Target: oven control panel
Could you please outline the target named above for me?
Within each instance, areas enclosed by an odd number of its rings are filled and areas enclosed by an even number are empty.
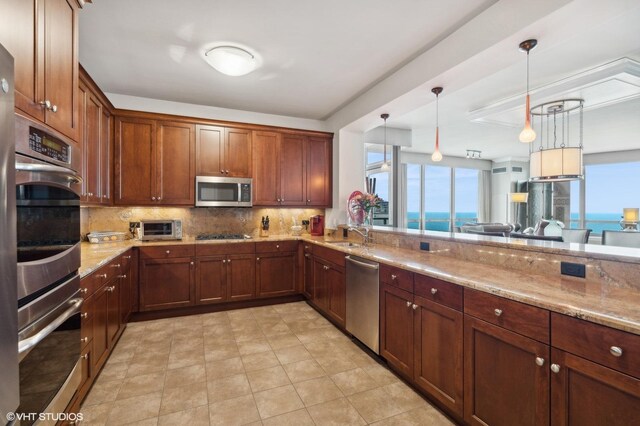
[[[29,148],[33,151],[58,161],[70,164],[70,153],[71,147],[66,143],[34,127],[30,127],[29,132]]]

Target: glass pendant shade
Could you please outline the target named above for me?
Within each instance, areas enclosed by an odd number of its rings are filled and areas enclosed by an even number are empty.
[[[530,114],[530,97],[528,93],[526,97],[525,120],[525,125],[519,136],[520,142],[525,143],[530,143],[536,140],[536,134],[531,125]]]
[[[435,151],[433,152],[431,157],[432,161],[437,162],[441,161],[443,157],[440,151],[439,146],[439,129],[437,126],[436,131],[436,136]]]

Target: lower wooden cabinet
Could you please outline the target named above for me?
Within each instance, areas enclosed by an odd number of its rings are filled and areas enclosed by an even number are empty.
[[[283,253],[259,253],[256,258],[256,279],[257,297],[269,297],[287,295],[296,293],[296,274],[297,252],[285,252]]]
[[[92,325],[93,329],[92,336],[93,334],[92,362],[95,369],[99,370],[106,360],[108,356],[108,352],[110,340],[108,327],[109,317],[109,293],[107,290],[109,282],[98,289],[94,294],[92,299],[93,319]]]
[[[140,311],[146,311],[190,306],[195,303],[195,261],[193,257],[179,257],[173,258],[158,259],[140,258]]]
[[[380,316],[381,320],[380,341],[380,353],[394,369],[410,379],[413,375],[414,361],[414,312],[412,308],[413,302],[413,294],[390,285],[382,284],[380,288]]]
[[[467,423],[473,425],[549,425],[550,404],[549,393],[549,346],[543,343],[465,314],[464,321],[464,346],[465,350],[464,367],[464,418]]]
[[[344,264],[339,265],[317,255],[312,257],[312,263],[304,264],[310,269],[304,274],[309,274],[312,281],[310,285],[304,284],[308,287],[312,287],[313,291],[313,301],[316,306],[339,325],[344,327],[346,320],[346,281]]]
[[[255,274],[256,263],[254,254],[237,254],[233,255],[225,255],[197,257],[196,304],[207,304],[221,302],[252,299],[256,297]]]
[[[313,255],[310,253],[304,253],[303,268],[303,284],[302,291],[305,297],[309,300],[314,300],[314,264]]]

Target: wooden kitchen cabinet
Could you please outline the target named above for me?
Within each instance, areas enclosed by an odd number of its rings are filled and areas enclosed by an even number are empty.
[[[296,273],[297,253],[293,251],[281,252],[259,253],[256,258],[256,281],[257,297],[268,297],[288,295],[296,293]]]
[[[79,140],[82,146],[83,165],[82,170],[83,180],[81,202],[85,205],[110,205],[112,201],[111,194],[111,133],[110,129],[111,125],[110,109],[105,98],[98,94],[99,90],[86,73],[82,70],[79,87]]]
[[[195,188],[195,126],[178,122],[162,121],[125,117],[115,117],[115,165],[114,169],[115,205],[193,205]]]
[[[313,246],[310,244],[303,244],[303,282],[302,291],[304,295],[307,299],[312,301],[315,299],[314,282],[314,269]]]
[[[228,245],[224,244],[198,245],[196,249],[197,261],[196,304],[207,304],[211,303],[253,299],[256,295],[255,252],[255,243],[235,243]]]
[[[278,132],[254,131],[252,136],[253,140],[253,202],[254,206],[274,206],[279,205],[280,197],[280,175],[279,171],[280,157],[279,149],[281,136]]]
[[[550,382],[549,357],[549,346],[538,341],[466,314],[464,320],[464,420],[471,425],[549,425],[550,404],[549,389]]]
[[[306,163],[305,178],[306,192],[306,205],[317,207],[330,207],[332,203],[331,193],[332,189],[331,182],[332,184],[332,142],[331,138],[323,137],[308,137],[306,143]]]
[[[344,253],[324,247],[315,247],[313,254],[313,266],[311,274],[313,275],[313,289],[314,293],[313,300],[314,305],[326,315],[339,325],[345,328],[346,318],[346,282]]]
[[[7,4],[3,4],[5,10],[0,16],[0,41],[15,58],[15,83],[16,91],[15,102],[16,108],[74,140],[78,140],[78,51],[78,9],[76,0],[12,0]]]
[[[147,311],[189,306],[195,304],[195,262],[193,257],[183,257],[163,259],[140,257],[140,311]]]
[[[279,169],[280,181],[279,204],[285,206],[298,206],[306,204],[306,139],[303,135],[289,134],[283,134],[280,143]]]
[[[250,178],[252,173],[252,131],[246,129],[216,126],[196,125],[196,176],[205,176],[236,177]]]
[[[380,292],[380,353],[394,369],[408,378],[413,377],[414,359],[414,313],[412,308],[413,302],[413,294],[385,283],[381,283]]]
[[[120,278],[120,310],[121,324],[126,324],[128,321],[133,311],[135,290],[137,286],[137,276],[136,272],[137,266],[137,251],[131,250],[121,256],[121,266],[119,278]]]

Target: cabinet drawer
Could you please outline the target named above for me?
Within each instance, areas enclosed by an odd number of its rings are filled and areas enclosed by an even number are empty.
[[[168,258],[191,257],[195,256],[195,245],[191,244],[192,245],[168,245],[148,247],[140,247],[140,257],[143,258],[159,259]]]
[[[88,275],[81,279],[80,284],[80,289],[83,296],[85,300],[91,296],[99,288],[116,274],[115,268],[111,268],[111,263],[100,268]]]
[[[549,311],[479,291],[466,289],[464,291],[464,312],[493,324],[497,325],[545,343],[549,343],[549,334],[550,318]]]
[[[463,301],[463,290],[460,286],[427,276],[418,274],[415,274],[415,294],[424,298],[443,305],[450,307],[459,311],[462,311]]]
[[[319,258],[339,266],[345,267],[345,253],[340,251],[321,246],[317,246],[313,248],[313,253],[315,257]]]
[[[81,323],[81,331],[80,335],[81,339],[81,348],[84,348],[91,343],[93,335],[93,321],[94,319],[92,315],[87,318],[82,318]]]
[[[398,268],[382,264],[380,266],[380,281],[387,284],[397,287],[409,292],[414,292],[414,273]]]
[[[196,255],[199,256],[228,255],[237,254],[251,254],[255,253],[255,243],[246,243],[232,243],[210,244],[200,244],[196,245]]]
[[[553,312],[551,318],[552,346],[633,376],[640,378],[640,336]]]
[[[298,241],[274,241],[272,242],[260,242],[256,243],[256,253],[282,252],[287,252],[296,251],[298,246]]]

